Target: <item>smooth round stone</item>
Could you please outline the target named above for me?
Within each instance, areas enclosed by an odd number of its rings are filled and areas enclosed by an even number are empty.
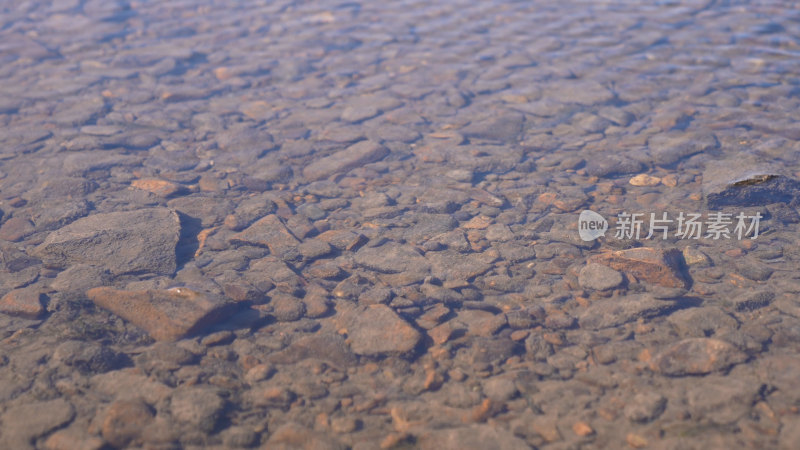
[[[589,263],[579,272],[579,284],[584,288],[603,291],[615,288],[622,284],[623,279],[621,273],[611,268],[601,264],[593,263]]]

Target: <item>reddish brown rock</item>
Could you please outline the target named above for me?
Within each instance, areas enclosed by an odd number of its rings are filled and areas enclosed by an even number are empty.
[[[173,182],[158,179],[148,178],[146,179],[141,179],[135,180],[130,184],[135,188],[147,191],[161,197],[168,197],[180,193],[184,190],[183,187]]]
[[[715,371],[724,370],[747,359],[746,355],[728,342],[711,338],[690,338],[677,342],[654,357],[651,363],[651,369],[661,374],[673,376],[696,375],[708,374]]]
[[[35,319],[41,316],[45,311],[43,303],[43,294],[33,289],[22,288],[13,290],[7,293],[0,301],[0,312],[10,315],[22,317],[30,319]]]
[[[645,282],[672,288],[688,288],[692,282],[682,271],[682,253],[676,249],[665,250],[645,247],[610,252],[593,256],[588,259],[588,263],[599,263],[625,273]]]
[[[76,426],[56,431],[47,438],[43,445],[46,450],[71,450],[75,449],[88,450],[100,450],[106,447],[106,444],[102,438],[90,435],[84,430],[79,430]]]
[[[145,330],[156,340],[174,341],[193,334],[222,319],[232,312],[235,304],[215,296],[197,292],[184,288],[175,288],[164,290],[123,291],[107,287],[99,287],[88,290],[87,296],[96,304],[118,315]]]
[[[34,225],[30,220],[16,217],[12,217],[5,222],[0,228],[0,239],[15,242],[31,234],[35,229]]]

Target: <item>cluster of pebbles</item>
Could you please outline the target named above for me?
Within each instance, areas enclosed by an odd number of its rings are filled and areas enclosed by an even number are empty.
[[[34,0],[0,8],[0,407],[0,447],[17,449],[188,448],[523,448],[792,448],[800,439],[800,294],[798,73],[797,9],[701,1],[616,6],[600,2],[358,2]],[[675,223],[650,238],[615,236],[623,214],[710,214],[761,216],[758,235],[682,238]],[[589,242],[578,237],[578,215],[588,208],[611,221],[605,236]]]

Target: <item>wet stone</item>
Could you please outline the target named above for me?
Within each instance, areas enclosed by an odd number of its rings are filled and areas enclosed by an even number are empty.
[[[75,201],[47,201],[40,204],[31,211],[31,219],[36,227],[37,231],[50,231],[64,226],[78,219],[87,215],[91,209],[91,205],[84,200],[79,200]]]
[[[429,268],[429,264],[423,256],[411,246],[389,242],[378,247],[365,247],[359,250],[355,256],[355,261],[360,265],[368,269],[383,273],[396,273],[425,271]]]
[[[146,367],[167,367],[175,369],[186,365],[193,364],[197,358],[195,354],[184,348],[169,342],[157,342],[137,358],[137,365],[142,365]]]
[[[74,426],[63,429],[60,429],[54,432],[45,440],[43,445],[46,450],[69,450],[77,448],[88,450],[101,450],[106,444],[102,438],[96,436],[92,436],[79,428]]]
[[[293,260],[299,253],[297,246],[301,243],[286,227],[278,216],[271,214],[260,219],[243,231],[232,236],[229,240],[233,243],[247,244],[268,247],[272,254],[282,259]]]
[[[182,387],[175,390],[170,402],[170,410],[173,417],[180,422],[188,424],[194,429],[210,432],[216,428],[225,407],[225,400],[221,398],[215,390],[207,388],[197,387]]]
[[[414,215],[415,224],[406,234],[407,239],[412,242],[418,242],[421,240],[428,239],[434,236],[451,231],[457,227],[458,223],[452,216],[444,214],[429,214],[423,213]]]
[[[14,289],[4,295],[0,301],[0,312],[8,315],[21,317],[29,319],[36,319],[40,317],[45,313],[44,302],[45,296],[38,289],[32,288]]]
[[[298,250],[301,256],[306,260],[313,260],[330,254],[333,250],[332,246],[326,242],[315,239],[309,239],[298,245]]]
[[[117,352],[106,346],[91,342],[71,341],[67,341],[58,345],[55,350],[53,357],[54,362],[72,367],[84,374],[88,374],[103,373],[120,368],[128,363],[128,358],[123,354]]]
[[[686,395],[688,410],[691,415],[701,421],[718,425],[725,425],[734,423],[747,414],[750,409],[749,405],[756,403],[763,385],[753,377],[744,375],[736,377],[712,375],[700,379],[691,386]]]
[[[613,289],[622,284],[623,279],[621,273],[605,265],[594,263],[590,263],[583,267],[579,274],[579,283],[582,287],[590,289],[603,291]]]
[[[239,203],[234,213],[226,217],[224,223],[227,228],[238,231],[250,226],[253,222],[274,212],[277,207],[274,202],[267,198],[260,196],[256,196],[247,199]]]
[[[259,434],[254,430],[248,427],[235,425],[226,429],[221,433],[223,445],[229,448],[247,448],[255,446],[258,442],[259,438]]]
[[[673,302],[655,299],[647,294],[642,295],[628,295],[614,298],[595,301],[580,315],[578,321],[581,328],[593,329],[597,330],[605,328],[615,327],[642,318],[654,317],[669,312],[679,307]]]
[[[170,197],[183,191],[183,187],[175,183],[165,180],[155,179],[146,179],[134,180],[131,184],[132,187],[150,192],[161,197]]]
[[[447,251],[445,252],[436,252],[425,255],[431,266],[431,274],[437,278],[443,280],[453,280],[466,281],[490,271],[492,267],[489,263],[484,262],[476,255],[469,255],[465,256],[454,252]]]
[[[694,247],[688,246],[683,249],[683,256],[685,261],[688,266],[693,267],[707,267],[713,264],[710,257],[702,251]]]
[[[0,439],[0,447],[20,449],[27,448],[33,448],[32,443],[37,438],[72,421],[75,416],[75,410],[71,404],[64,399],[59,398],[51,400],[20,402],[8,406],[0,418],[4,432]]]
[[[669,316],[668,321],[672,324],[682,337],[708,337],[727,330],[732,330],[738,328],[738,323],[736,319],[718,307],[712,306],[693,308],[677,311]]]
[[[711,151],[718,147],[719,143],[713,134],[695,133],[689,133],[681,131],[679,132],[658,134],[652,137],[647,141],[654,164],[662,166],[668,166],[673,164],[684,158],[698,153]]]
[[[154,421],[154,414],[150,407],[140,399],[133,399],[129,400],[118,400],[111,404],[106,411],[102,423],[101,433],[104,439],[110,444],[116,447],[122,447],[139,444],[144,430]]]
[[[800,223],[800,215],[796,209],[784,203],[776,203],[768,206],[767,208],[769,212],[770,216],[774,217],[775,220],[785,225]],[[797,201],[793,200],[793,205]]]
[[[29,219],[21,217],[10,217],[0,228],[0,239],[13,242],[19,241],[31,234],[35,231],[35,226]]]
[[[393,289],[384,287],[385,288],[375,288],[369,289],[361,293],[358,297],[358,302],[365,305],[376,304],[388,304],[394,296]]]
[[[645,247],[626,250],[614,251],[589,257],[589,263],[598,263],[633,276],[638,279],[646,282],[672,288],[688,288],[691,282],[683,270],[683,261],[681,252],[675,249],[665,250]]]
[[[769,305],[775,298],[775,293],[771,291],[762,290],[760,291],[743,293],[737,296],[730,301],[736,311],[752,311]]]
[[[747,259],[746,259],[735,262],[736,272],[751,280],[758,281],[764,281],[770,278],[773,273],[773,269],[761,263]]]
[[[358,308],[351,312],[347,321],[348,339],[351,349],[355,354],[369,356],[406,354],[414,350],[421,339],[420,333],[404,320],[397,315],[392,309],[384,305],[377,304]]]
[[[256,172],[256,178],[268,183],[284,183],[290,180],[294,174],[294,172],[290,166],[278,166],[270,165],[270,166]]]
[[[505,114],[480,121],[472,123],[466,127],[461,131],[464,136],[468,137],[495,141],[510,142],[515,140],[522,130],[524,119],[523,114],[513,113],[505,113]]]
[[[146,331],[152,337],[157,340],[174,341],[196,333],[224,318],[234,311],[234,304],[215,296],[194,291],[187,288],[174,288],[166,290],[123,291],[107,287],[97,287],[87,291],[87,295],[95,304],[114,313]]]
[[[494,377],[485,382],[483,385],[483,391],[485,395],[495,401],[502,402],[508,401],[517,396],[519,392],[513,380],[508,378]]]
[[[351,352],[346,343],[344,338],[337,334],[321,333],[316,335],[303,337],[295,341],[286,348],[278,352],[271,354],[268,358],[269,361],[276,364],[294,364],[307,359],[315,359],[327,362],[337,367],[343,368],[348,367],[357,361],[357,357]]]
[[[607,119],[617,125],[625,127],[635,120],[635,116],[629,112],[625,111],[625,110],[613,107],[604,107],[598,111],[598,115],[603,118]]]
[[[296,423],[288,423],[277,428],[271,435],[265,446],[267,448],[283,449],[300,448],[320,450],[346,450],[346,446],[336,441],[333,437],[321,432],[308,429]]]
[[[718,339],[708,338],[688,338],[671,345],[656,355],[650,364],[653,371],[662,374],[672,376],[700,375],[725,370],[736,364],[744,362],[748,357],[730,343]]]
[[[627,158],[623,155],[617,156],[612,155],[607,157],[590,159],[587,163],[586,170],[591,176],[604,177],[615,175],[634,173],[640,172],[644,167],[643,163],[633,158]]]
[[[709,208],[715,209],[725,206],[763,206],[768,204],[782,202],[789,203],[796,199],[800,193],[800,182],[786,175],[780,167],[749,160],[721,161],[711,161],[707,163],[706,169],[703,173],[703,193]]]
[[[377,143],[370,141],[361,141],[343,150],[326,157],[318,159],[314,161],[305,167],[303,172],[304,176],[310,180],[318,180],[334,174],[346,172],[358,167],[383,159],[390,152],[387,148]]]
[[[667,398],[656,392],[642,392],[636,394],[628,403],[624,409],[624,414],[627,419],[633,422],[644,423],[649,422],[657,418],[664,412],[667,402]]]
[[[342,111],[341,118],[344,121],[354,123],[360,122],[377,116],[380,112],[375,106],[348,106]]]
[[[520,352],[521,348],[518,344],[506,338],[492,337],[476,337],[471,342],[470,347],[462,350],[469,364],[477,366],[495,363],[499,361],[504,361]]]
[[[301,319],[305,314],[305,304],[297,298],[279,293],[272,297],[270,304],[272,307],[272,313],[278,321],[285,322],[295,321]]]
[[[74,264],[101,264],[113,274],[140,273],[172,274],[176,268],[176,255],[175,250],[180,236],[180,220],[175,212],[164,208],[156,208],[125,212],[119,212],[95,214],[77,221],[52,233],[32,253],[41,259],[47,266],[64,269]]]
[[[442,430],[429,431],[420,436],[418,444],[422,450],[433,450],[447,448],[471,448],[494,449],[526,450],[531,447],[523,440],[517,437],[512,433],[501,428],[488,425],[482,424],[466,427],[461,427]]]
[[[347,230],[329,230],[316,237],[318,239],[328,243],[339,251],[354,251],[367,242],[367,238],[362,234]]]

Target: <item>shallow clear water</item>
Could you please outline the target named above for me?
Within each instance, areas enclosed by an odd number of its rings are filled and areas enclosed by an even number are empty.
[[[424,448],[789,447],[798,440],[800,314],[798,252],[800,10],[779,2],[436,2],[140,2],[66,1],[0,5],[0,312],[0,443],[10,448],[189,447]]]

